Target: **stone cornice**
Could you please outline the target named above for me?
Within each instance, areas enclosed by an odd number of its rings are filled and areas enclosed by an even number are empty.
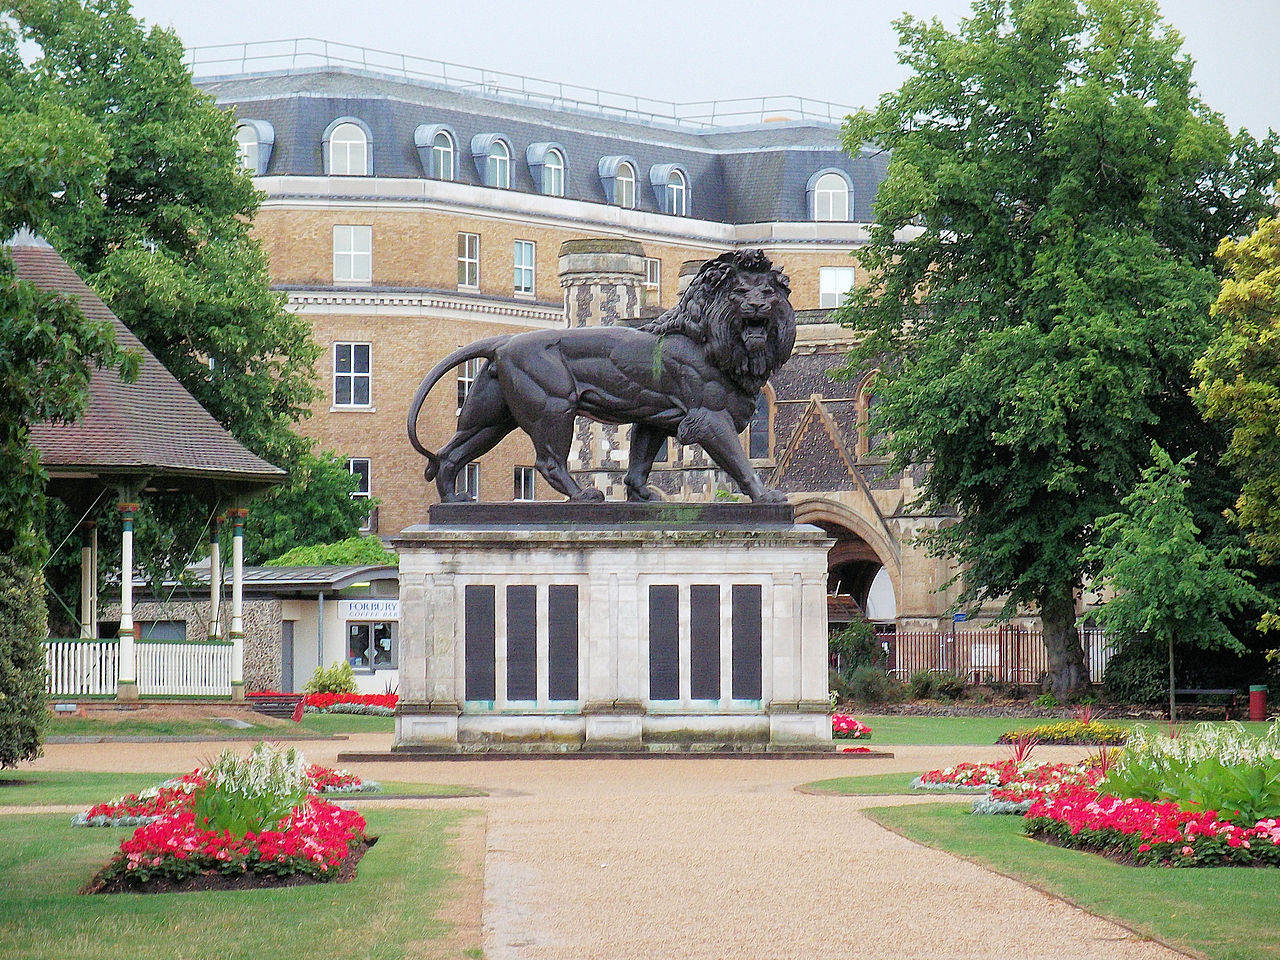
[[[450,294],[432,291],[387,291],[347,290],[331,288],[285,289],[289,306],[300,311],[338,312],[333,308],[343,308],[357,311],[402,314],[430,314],[477,315],[539,325],[562,325],[564,321],[563,305],[556,303],[525,303],[504,299]]]

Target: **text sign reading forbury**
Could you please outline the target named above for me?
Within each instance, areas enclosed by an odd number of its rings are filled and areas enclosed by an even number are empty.
[[[341,620],[371,620],[376,621],[391,620],[398,621],[400,617],[400,601],[396,599],[356,599],[356,600],[338,600],[338,615]]]

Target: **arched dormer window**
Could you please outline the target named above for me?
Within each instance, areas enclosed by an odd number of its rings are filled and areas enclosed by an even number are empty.
[[[658,206],[662,212],[677,216],[687,216],[689,208],[689,177],[683,167],[675,164],[654,165],[650,171],[650,179]]]
[[[450,181],[455,179],[456,136],[449,126],[420,124],[415,130],[414,139],[420,162],[425,176],[431,179]]]
[[[815,221],[848,221],[850,217],[852,190],[852,182],[846,172],[832,168],[816,172],[810,179],[807,186],[808,208],[810,218]]]
[[[543,195],[563,197],[566,193],[567,175],[566,153],[559,143],[545,142],[531,144],[526,151],[526,158],[533,181]]]
[[[353,117],[342,117],[332,122],[325,131],[323,141],[324,174],[334,176],[369,176],[373,173],[372,137],[370,128],[363,121]]]
[[[636,205],[636,162],[630,157],[615,156],[602,158],[599,162],[598,169],[604,194],[607,202],[628,209],[634,209]]]
[[[472,138],[471,150],[482,184],[486,186],[510,189],[510,163],[512,152],[509,141],[501,134],[479,134]]]
[[[274,143],[274,128],[269,122],[258,120],[242,120],[237,125],[235,134],[241,165],[255,177],[265,174],[271,155]]]

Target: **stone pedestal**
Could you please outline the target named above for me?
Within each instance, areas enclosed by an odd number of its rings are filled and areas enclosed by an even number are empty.
[[[408,528],[393,542],[400,555],[400,706],[396,719],[395,751],[510,752],[729,750],[811,750],[830,746],[827,695],[826,554],[831,542],[817,527],[795,524],[788,504],[460,503],[433,506],[430,524]]]

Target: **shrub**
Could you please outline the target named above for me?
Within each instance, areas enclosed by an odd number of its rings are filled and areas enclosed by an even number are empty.
[[[344,661],[334,663],[328,668],[317,667],[315,672],[303,688],[306,693],[339,693],[352,694],[356,692],[356,685],[354,672],[349,662]]]
[[[0,554],[0,769],[37,758],[42,752],[43,729],[48,717],[46,701],[44,659],[41,642],[46,633],[46,613],[43,576],[34,565],[27,566],[13,556]]]
[[[943,671],[936,674],[936,687],[938,696],[945,700],[955,700],[963,697],[966,690],[966,678],[951,671]]]
[[[266,566],[364,565],[369,564],[388,565],[398,564],[398,555],[386,549],[378,537],[370,535],[353,537],[337,542],[296,547],[277,557],[265,562]]]
[[[842,629],[831,634],[829,638],[829,650],[838,654],[842,673],[847,677],[860,666],[872,666],[884,670],[888,667],[887,653],[881,643],[876,637],[872,625],[864,620],[852,622]]]
[[[934,671],[926,669],[920,669],[911,674],[907,682],[908,691],[912,699],[935,699],[938,692],[937,675]]]
[[[1117,651],[1107,664],[1104,676],[1104,686],[1109,696],[1116,701],[1126,703],[1157,703],[1168,700],[1168,674],[1167,651],[1162,651],[1150,644],[1129,644]]]
[[[855,669],[848,677],[847,685],[850,699],[862,703],[879,703],[892,702],[901,698],[901,684],[879,668],[864,665]]]

